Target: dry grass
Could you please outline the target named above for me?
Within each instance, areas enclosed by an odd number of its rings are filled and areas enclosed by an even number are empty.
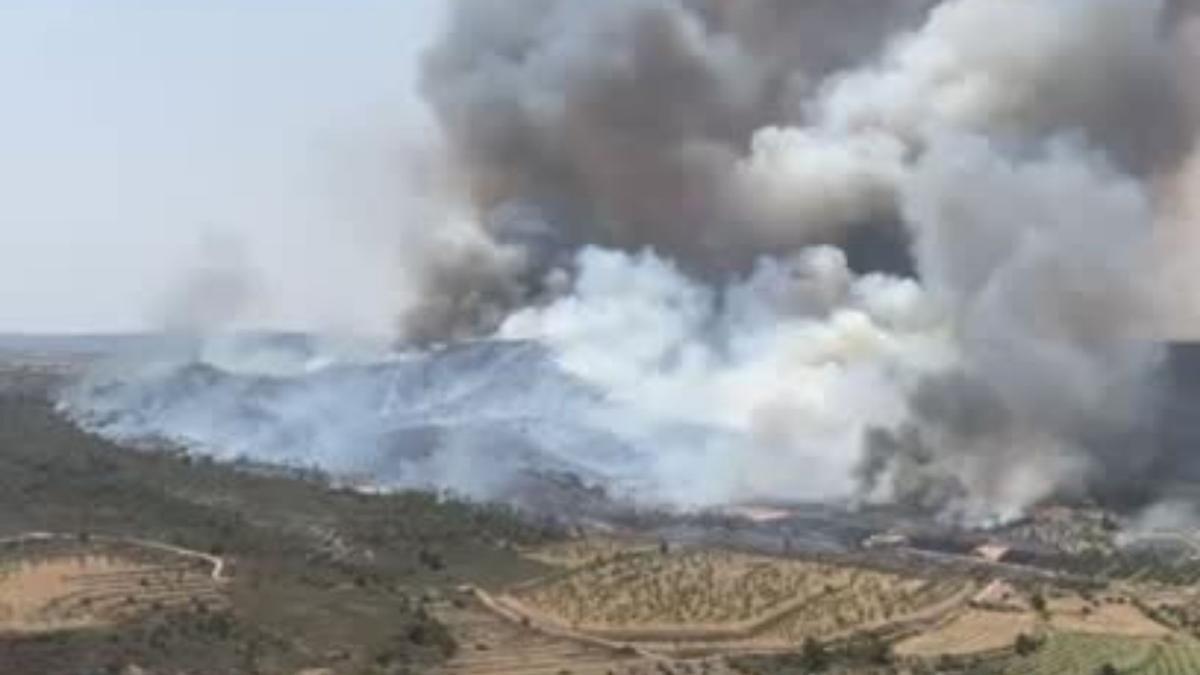
[[[860,572],[847,583],[806,602],[800,611],[795,612],[773,626],[764,636],[786,644],[795,644],[809,637],[825,639],[924,617],[933,618],[958,606],[972,589],[968,582],[957,579],[934,581]]]
[[[895,650],[900,656],[921,657],[935,657],[943,655],[965,655],[1007,648],[1013,645],[1018,635],[1033,633],[1038,625],[1038,618],[1031,612],[1016,613],[985,610],[968,610],[945,624],[903,641],[896,645]]]
[[[502,618],[478,606],[473,601],[436,608],[435,615],[448,626],[459,645],[458,653],[439,671],[442,675],[559,675],[566,672],[575,675],[733,675],[720,659],[683,661],[650,658],[603,648],[545,634]]]
[[[1154,638],[1169,635],[1172,631],[1163,625],[1149,618],[1135,606],[1129,603],[1113,604],[1090,604],[1077,596],[1052,600],[1048,603],[1049,623],[1053,629],[1065,632],[1113,635],[1125,637]]]
[[[1018,610],[971,609],[937,627],[899,643],[896,648],[897,653],[906,656],[933,657],[943,655],[964,655],[1003,649],[1013,646],[1018,635],[1052,633],[1095,635],[1116,638],[1163,638],[1172,634],[1171,630],[1152,620],[1131,603],[1092,603],[1075,595],[1049,599],[1044,616],[1024,607]]]

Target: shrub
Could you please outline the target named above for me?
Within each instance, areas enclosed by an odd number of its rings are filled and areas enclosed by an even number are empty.
[[[1017,637],[1014,644],[1014,649],[1017,654],[1021,656],[1027,656],[1035,652],[1040,646],[1037,640],[1031,636],[1021,632]]]
[[[804,641],[801,648],[801,665],[807,670],[813,672],[818,672],[823,670],[829,665],[829,656],[824,646],[818,641],[811,637],[807,637]]]

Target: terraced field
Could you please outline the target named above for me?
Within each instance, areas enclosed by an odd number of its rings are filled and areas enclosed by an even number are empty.
[[[845,568],[793,560],[773,559],[725,551],[694,551],[666,554],[655,551],[626,553],[585,566],[570,575],[522,590],[516,594],[521,601],[571,625],[592,629],[668,627],[726,627],[757,619],[792,602],[815,597],[832,589],[855,583],[856,573]]]
[[[827,639],[905,621],[932,620],[965,601],[974,587],[968,579],[929,580],[838,564],[761,556],[720,550],[684,551],[666,554],[656,550],[622,552],[512,592],[500,600],[512,611],[586,634],[673,653],[679,647],[712,651],[792,648],[807,638]]]
[[[1189,675],[1200,672],[1200,643],[1188,638],[1181,637],[1161,639],[1125,638],[1109,636],[1056,633],[1049,636],[1039,650],[1027,657],[1011,657],[1003,671],[1010,675],[1070,675],[1094,673],[1107,664],[1114,666],[1118,672],[1142,675]]]
[[[0,558],[0,632],[19,633],[36,633],[110,624],[148,612],[185,607],[206,610],[224,606],[226,600],[208,568],[198,561],[181,558],[172,559],[164,555],[81,548],[71,551],[56,545],[49,550],[25,546],[4,551]]]
[[[1032,613],[1002,612],[983,610],[969,610],[943,625],[921,633],[898,644],[894,649],[901,656],[932,658],[946,655],[957,656],[1011,648],[1019,634],[1032,634],[1037,628],[1036,618]]]
[[[847,583],[811,599],[798,611],[791,613],[762,633],[759,638],[785,643],[796,644],[810,637],[822,639],[852,631],[878,627],[894,622],[912,619],[926,613],[935,613],[940,609],[949,609],[965,598],[970,583],[960,579],[932,580],[910,579],[855,570]]]
[[[1076,596],[1065,596],[1049,600],[1044,614],[1036,612],[1023,603],[1011,602],[1008,610],[976,606],[897,644],[895,650],[900,655],[931,658],[944,655],[959,656],[1012,648],[1019,634],[1095,635],[1114,640],[1133,638],[1142,639],[1166,638],[1172,635],[1171,629],[1151,619],[1129,602],[1087,602]]]
[[[539,633],[531,629],[506,620],[480,607],[472,605],[446,606],[434,611],[438,618],[450,627],[460,647],[455,657],[440,671],[440,675],[560,675],[565,672],[580,675],[733,675],[719,660],[682,662],[642,657],[634,653],[600,647]]]

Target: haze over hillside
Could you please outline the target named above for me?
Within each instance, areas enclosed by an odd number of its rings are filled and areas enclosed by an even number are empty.
[[[87,427],[122,440],[167,437],[216,456],[314,464],[378,484],[435,485],[487,497],[506,494],[509,481],[532,474],[564,474],[649,503],[691,506],[762,500],[900,503],[971,522],[1015,517],[1046,498],[1100,498],[1133,510],[1167,498],[1158,481],[1187,459],[1162,447],[1161,412],[1172,393],[1161,334],[1185,334],[1191,299],[1180,281],[1192,267],[1190,192],[1195,134],[1194,23],[1188,3],[1163,0],[953,0],[761,2],[743,6],[705,0],[492,2],[454,2],[412,24],[429,37],[419,55],[396,65],[395,86],[431,125],[344,138],[367,157],[337,188],[346,219],[316,208],[298,222],[270,213],[284,240],[241,242],[241,225],[203,241],[176,283],[160,287],[156,326],[189,338],[104,365],[62,399],[62,407]],[[319,336],[311,342],[228,338],[240,329],[273,323],[281,296]],[[313,266],[291,246],[328,250]],[[339,63],[343,76],[374,64]]]

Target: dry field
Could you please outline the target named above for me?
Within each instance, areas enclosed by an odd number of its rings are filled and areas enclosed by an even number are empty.
[[[1170,629],[1152,620],[1129,602],[1088,602],[1076,595],[1049,599],[1044,616],[1024,606],[1020,609],[1003,610],[991,609],[969,609],[949,619],[938,626],[901,642],[896,647],[897,653],[904,656],[933,657],[944,655],[958,656],[1012,648],[1019,634],[1070,634],[1104,636],[1114,639],[1144,639],[1165,638],[1173,634]]]
[[[599,558],[572,571],[513,591],[500,600],[510,609],[536,620],[607,639],[636,643],[670,651],[672,643],[718,649],[776,649],[793,647],[808,637],[827,639],[916,619],[933,620],[964,602],[974,589],[968,581],[957,579],[934,581],[830,563],[767,557],[728,551],[681,551],[664,555],[656,549]]]
[[[1077,596],[1050,600],[1048,604],[1049,624],[1052,629],[1063,632],[1082,633],[1144,638],[1164,637],[1173,633],[1169,628],[1151,619],[1130,602],[1114,603],[1090,603]]]
[[[663,555],[656,551],[623,553],[579,568],[572,574],[523,589],[515,595],[520,601],[570,625],[585,629],[667,628],[726,628],[759,619],[790,604],[854,582],[852,571],[839,567],[792,560],[773,559],[726,551],[689,551]]]
[[[1038,627],[1037,617],[1029,612],[1015,613],[984,610],[968,610],[943,624],[902,641],[895,648],[896,653],[901,656],[931,658],[945,655],[958,656],[1011,648],[1019,634],[1033,634]]]
[[[207,567],[189,559],[170,559],[162,554],[125,554],[111,550],[39,550],[35,547],[3,550],[0,554],[0,632],[37,633],[110,624],[146,612],[180,607],[215,608],[226,602]]]
[[[646,657],[544,634],[503,618],[472,603],[443,606],[435,611],[436,616],[449,626],[459,645],[458,652],[441,671],[439,675],[559,675],[566,672],[576,675],[733,675],[720,660],[679,661]]]
[[[927,618],[932,620],[960,605],[967,597],[972,589],[969,582],[957,579],[935,581],[906,578],[859,571],[854,573],[849,582],[809,600],[799,610],[789,614],[760,635],[761,639],[787,644],[796,644],[809,637],[824,639],[842,637],[854,632],[881,628],[890,624]]]

